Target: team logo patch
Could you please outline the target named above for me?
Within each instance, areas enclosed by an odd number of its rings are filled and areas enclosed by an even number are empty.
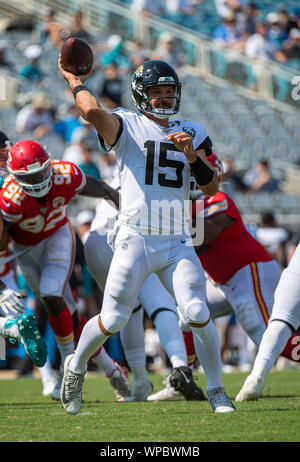
[[[139,77],[143,74],[143,65],[139,66],[138,68],[135,72],[135,76],[136,78]]]
[[[187,127],[183,127],[183,131],[187,133],[193,137],[194,138],[196,134],[195,130],[193,128]]]
[[[57,208],[64,205],[65,203],[65,198],[61,196],[59,196],[55,198],[52,203],[54,208]]]
[[[128,248],[128,243],[123,243],[121,247],[123,251],[126,251]]]

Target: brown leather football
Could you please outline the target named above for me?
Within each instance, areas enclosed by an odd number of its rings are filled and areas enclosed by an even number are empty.
[[[94,58],[93,52],[89,45],[84,40],[74,37],[70,37],[64,44],[61,49],[60,55],[61,57],[61,64],[63,69],[75,75],[83,75],[88,73],[93,66]]]

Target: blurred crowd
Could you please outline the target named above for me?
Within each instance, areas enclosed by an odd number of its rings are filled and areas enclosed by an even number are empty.
[[[66,39],[73,36],[87,40],[93,48],[96,59],[94,76],[87,83],[105,108],[110,111],[119,106],[128,106],[128,76],[147,59],[163,59],[183,73],[183,57],[176,47],[176,41],[172,35],[165,32],[160,35],[153,50],[146,49],[136,40],[130,50],[126,49],[122,38],[115,34],[100,39],[92,34],[85,25],[84,17],[81,11],[75,12],[69,24],[64,24],[56,18],[55,11],[49,10],[41,23],[17,22],[10,24],[0,37],[0,70],[5,69],[20,80],[21,85],[29,90],[16,98],[16,117],[8,135],[12,141],[26,137],[49,143],[53,135],[54,147],[60,146],[59,158],[76,163],[87,174],[110,182],[116,167],[116,157],[113,150],[108,153],[101,150],[96,131],[80,115],[63,81],[57,81],[57,93],[62,88],[63,101],[55,101],[47,90],[47,81],[55,79],[44,64],[50,50],[57,51],[53,55],[53,61],[56,68],[59,50]],[[260,10],[252,3],[246,5],[240,0],[216,1],[216,7],[221,19],[220,24],[214,31],[213,40],[222,46],[234,48],[252,57],[273,59],[283,63],[294,58],[300,59],[300,12],[291,14],[284,7],[271,14],[262,23]],[[85,263],[82,244],[83,235],[88,231],[94,216],[94,207],[87,207],[84,203],[72,219],[77,239],[77,248],[75,265],[70,284],[78,296],[78,307],[88,319],[98,313],[101,305],[102,294],[91,277]],[[280,192],[280,181],[273,176],[268,160],[262,160],[252,168],[243,172],[236,171],[233,159],[224,158],[224,191],[261,192]],[[256,236],[276,258],[282,267],[286,266],[298,237],[277,224],[272,210],[264,213],[252,229]],[[136,13],[163,15],[169,18],[178,14],[189,17],[195,16],[206,0],[181,0],[177,1],[151,0],[132,0],[131,6]],[[168,360],[161,348],[151,321],[145,316],[145,340],[150,371],[163,371],[168,368]],[[26,292],[28,309],[40,314],[38,318],[40,330],[46,335],[52,363],[54,368],[58,365],[57,348],[46,318],[41,316],[42,310],[16,267],[19,287]],[[18,368],[20,375],[32,374],[32,365],[22,347],[12,345],[5,368]],[[28,32],[27,40],[18,43],[21,59],[17,62],[10,60],[10,35],[21,30]],[[227,331],[223,345],[224,362],[236,364],[235,348],[243,350],[232,341]],[[111,356],[120,363],[125,360],[117,333],[111,338],[107,347]],[[236,323],[233,317],[227,320],[226,329],[236,329]],[[0,115],[0,129],[7,131],[6,121]],[[233,338],[238,338],[237,332]]]
[[[274,61],[298,69],[300,68],[300,8],[290,7],[286,4],[279,4],[275,11],[270,11],[269,5],[242,0],[132,0],[124,2],[131,6],[133,12],[148,15],[156,15],[202,32],[206,31],[203,27],[203,22],[212,23],[212,27],[208,32],[218,46],[238,51],[251,58]],[[216,14],[214,18],[212,14],[212,5]]]
[[[233,2],[237,7],[226,8],[227,12],[222,15],[222,24],[214,30],[213,38],[215,43],[222,46],[232,48],[244,53],[247,57],[267,61],[272,61],[298,68],[300,63],[300,11],[295,11],[291,14],[285,6],[280,6],[277,11],[271,11],[264,17],[261,10],[257,7],[255,3],[250,3],[244,8],[241,1]]]

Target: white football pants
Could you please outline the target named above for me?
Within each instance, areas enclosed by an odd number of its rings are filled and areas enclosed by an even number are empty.
[[[69,222],[56,231],[54,234],[35,245],[27,252],[17,258],[17,262],[29,286],[38,298],[44,298],[50,296],[55,296],[62,297],[72,314],[76,311],[77,307],[70,288],[69,281],[73,268],[75,255],[75,237]],[[26,248],[26,247],[13,242],[13,248],[16,253]]]
[[[115,243],[115,250],[107,278],[104,294],[101,319],[105,329],[112,333],[119,331],[128,321],[143,283],[150,274],[155,272],[171,295],[173,295],[181,312],[186,320],[200,325],[209,319],[209,313],[205,299],[205,276],[200,262],[194,250],[193,246],[189,245],[184,237],[156,236],[142,236],[130,230],[124,226],[120,226]]]
[[[160,337],[161,342],[172,363],[173,367],[187,364],[186,351],[183,336],[180,328],[178,324],[177,307],[173,298],[164,287],[156,274],[150,274],[143,283],[138,294],[138,298],[134,303],[133,308],[142,305],[148,315],[153,321]],[[106,281],[113,255],[113,251],[107,243],[106,228],[100,230],[91,232],[88,237],[84,245],[85,259],[93,277],[103,292],[105,287]],[[129,349],[141,347],[144,349],[144,335],[142,322],[143,318],[139,316],[138,326],[135,315],[135,321],[131,316],[128,323],[123,327],[120,333],[126,357]],[[132,337],[132,329],[136,331],[133,339]],[[141,338],[140,329],[143,333]]]

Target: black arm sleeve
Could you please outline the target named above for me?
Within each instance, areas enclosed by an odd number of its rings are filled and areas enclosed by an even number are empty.
[[[200,187],[209,184],[213,178],[214,174],[214,172],[203,160],[198,157],[196,161],[190,164],[191,171],[196,181],[196,182]]]
[[[207,136],[204,140],[196,149],[197,150],[204,149],[206,153],[206,156],[209,156],[212,152],[212,143],[211,139]]]

